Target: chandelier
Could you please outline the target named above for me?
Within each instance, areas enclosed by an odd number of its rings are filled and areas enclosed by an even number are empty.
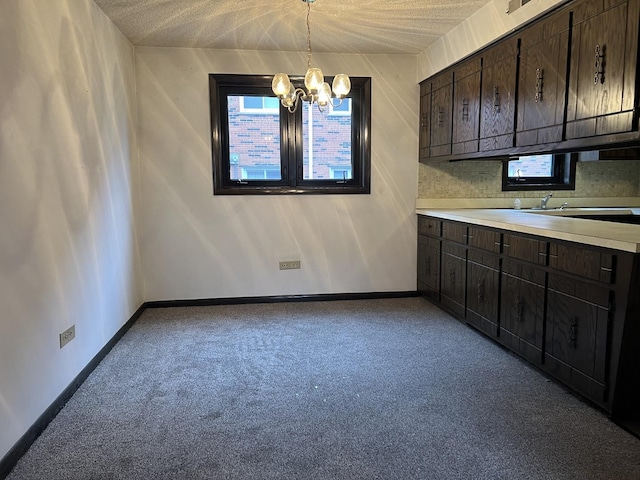
[[[331,88],[325,80],[321,69],[311,67],[311,54],[310,6],[316,0],[301,0],[307,4],[307,16],[306,20],[307,30],[307,71],[304,78],[305,90],[294,87],[286,73],[279,73],[274,76],[272,82],[272,89],[275,95],[281,100],[281,104],[291,113],[295,112],[301,99],[308,102],[312,105],[316,103],[320,111],[330,103],[334,108],[340,105],[351,89],[351,83],[349,77],[345,74],[339,74],[334,77]],[[332,96],[337,99],[337,103],[332,102]]]

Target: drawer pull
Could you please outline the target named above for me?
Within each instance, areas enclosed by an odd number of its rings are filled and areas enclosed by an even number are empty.
[[[604,267],[601,266],[600,269],[603,271],[608,272],[612,272],[613,270],[612,268]]]
[[[568,342],[571,347],[576,348],[577,338],[577,327],[578,329],[577,317],[573,316],[571,318],[571,322],[569,328],[569,337]]]
[[[537,67],[536,71],[536,75],[535,92],[534,99],[535,103],[542,101],[542,88],[543,74],[543,70]]]
[[[478,282],[477,289],[477,299],[479,303],[483,303],[484,301],[484,292],[485,284],[484,280]]]

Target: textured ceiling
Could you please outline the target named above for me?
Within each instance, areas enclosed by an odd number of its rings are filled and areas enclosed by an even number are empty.
[[[134,45],[256,50],[306,51],[306,18],[307,4],[300,0],[93,0]],[[343,53],[418,53],[461,22],[491,0],[317,0],[311,6],[312,51]]]

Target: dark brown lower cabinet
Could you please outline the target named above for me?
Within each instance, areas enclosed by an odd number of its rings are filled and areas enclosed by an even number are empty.
[[[606,375],[608,334],[610,318],[610,293],[608,289],[566,278],[559,275],[550,274],[549,281],[545,352],[545,370],[591,399],[600,404],[605,400],[607,381]]]
[[[489,336],[494,337],[498,336],[499,274],[499,268],[500,260],[498,256],[488,253],[470,250],[468,254],[467,273],[467,313],[466,318],[468,323]]]
[[[439,300],[440,268],[440,240],[436,238],[432,238],[425,235],[419,235],[418,248],[418,291],[425,296],[435,300]]]
[[[441,269],[441,297],[440,301],[443,306],[462,318],[465,317],[466,272],[466,247],[459,245],[443,242],[442,246]]]
[[[421,293],[451,312],[455,317],[484,333],[595,403],[631,428],[640,424],[640,320],[640,254],[535,236],[508,230],[502,230],[432,217],[423,217],[419,219],[418,284]]]
[[[502,281],[499,341],[531,362],[538,364],[542,363],[542,356],[544,323],[545,271],[523,264],[507,259],[503,262]]]

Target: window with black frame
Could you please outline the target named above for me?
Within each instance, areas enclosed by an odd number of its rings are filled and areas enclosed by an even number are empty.
[[[575,172],[576,158],[575,154],[541,154],[515,157],[503,161],[502,191],[533,190],[575,190]]]
[[[271,78],[266,76],[240,75],[220,75],[210,74],[210,93],[214,194],[333,193],[370,193],[370,168],[371,80],[367,77],[351,77],[352,87],[348,97],[322,109],[305,102],[292,114],[282,106],[271,90]],[[303,79],[291,79],[299,83]]]

